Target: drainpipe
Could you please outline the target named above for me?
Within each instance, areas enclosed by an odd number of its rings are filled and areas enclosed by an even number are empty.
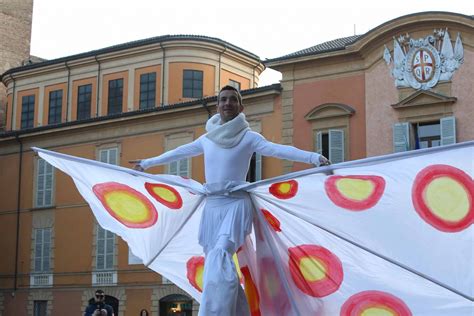
[[[164,87],[166,79],[165,76],[165,67],[166,69],[165,62],[165,57],[166,57],[165,53],[165,49],[160,41],[160,46],[162,50],[163,57],[162,58],[162,74],[161,87],[161,91],[160,102],[162,107],[164,104]]]
[[[23,144],[16,132],[15,137],[20,146],[19,157],[19,169],[18,180],[17,201],[17,205],[16,216],[17,214],[16,223],[16,247],[15,254],[14,285],[14,289],[12,295],[13,297],[17,291],[18,267],[19,245],[20,220],[20,212],[21,190],[22,165]]]
[[[100,116],[99,115],[99,104],[100,86],[100,79],[101,65],[97,57],[97,55],[94,56],[94,57],[98,65],[98,70],[97,83],[96,106],[96,117]]]
[[[16,92],[15,94],[16,83],[15,79],[12,74],[11,76],[13,81],[13,94],[12,101],[11,122],[10,120],[11,124],[10,130],[13,130],[14,121],[14,112],[15,100]]]
[[[66,120],[65,120],[67,123],[68,119],[69,108],[69,104],[70,98],[69,100],[70,84],[71,74],[71,70],[66,60],[65,65],[68,70],[67,88],[67,92],[66,109]]]

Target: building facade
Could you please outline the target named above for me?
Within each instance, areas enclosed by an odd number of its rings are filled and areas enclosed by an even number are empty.
[[[1,75],[8,92],[7,125],[0,141],[0,162],[1,186],[0,226],[5,234],[14,237],[2,240],[0,247],[6,254],[0,265],[0,314],[5,315],[51,315],[82,314],[97,288],[102,288],[119,315],[165,315],[181,311],[181,315],[195,315],[199,306],[185,293],[165,279],[145,267],[120,238],[98,226],[89,208],[78,193],[72,181],[34,154],[30,147],[35,146],[117,165],[130,166],[127,160],[154,156],[193,140],[203,134],[205,121],[215,110],[216,94],[223,85],[230,84],[242,89],[247,107],[246,112],[253,129],[264,133],[276,141],[280,140],[277,116],[280,85],[257,88],[258,78],[264,67],[257,56],[218,39],[198,36],[165,36],[116,46],[96,51],[11,69]],[[149,171],[192,177],[203,182],[202,156],[155,168]],[[278,175],[279,161],[269,161],[263,169],[260,158],[255,158],[253,177]]]
[[[400,151],[435,146],[474,139],[474,126],[471,122],[474,117],[474,97],[471,92],[474,87],[474,42],[473,17],[459,14],[443,12],[425,12],[404,16],[387,22],[364,34],[337,39],[277,58],[265,61],[266,66],[282,72],[282,138],[284,143],[323,152],[334,162],[357,159]],[[302,168],[297,164],[286,163],[285,171]]]
[[[333,40],[262,63],[256,55],[218,39],[199,36],[165,36],[123,44],[77,55],[11,69],[1,75],[8,99],[6,130],[0,136],[0,228],[6,237],[0,243],[4,259],[0,261],[0,315],[61,315],[83,311],[97,288],[103,288],[120,315],[196,315],[198,306],[188,295],[140,263],[120,238],[101,229],[70,179],[38,158],[30,148],[34,146],[128,167],[128,160],[154,156],[193,140],[204,133],[204,123],[215,110],[217,92],[224,84],[232,84],[242,90],[247,118],[253,129],[272,141],[322,153],[335,163],[395,152],[442,145],[474,139],[474,95],[474,33],[472,16],[443,12],[424,12],[401,17],[387,22],[364,34]],[[308,167],[302,164],[255,156],[251,163],[250,180],[257,180]],[[151,173],[171,173],[204,181],[203,158],[197,157],[150,169]],[[280,84],[257,88],[258,77],[266,66],[282,72],[283,76]]]

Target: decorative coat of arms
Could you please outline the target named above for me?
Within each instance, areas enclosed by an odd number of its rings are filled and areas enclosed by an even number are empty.
[[[396,87],[411,87],[415,89],[427,90],[433,87],[440,81],[452,80],[453,72],[458,69],[463,62],[463,47],[459,32],[453,49],[448,30],[434,30],[434,34],[417,40],[411,39],[408,34],[394,38],[393,57],[393,64],[391,54],[389,49],[385,46],[383,57],[388,65],[392,64],[391,69],[391,73],[395,80]]]

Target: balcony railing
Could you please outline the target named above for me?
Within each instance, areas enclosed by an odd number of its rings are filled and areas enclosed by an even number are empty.
[[[115,271],[95,271],[93,272],[92,273],[92,285],[113,285],[117,284],[117,272]]]
[[[30,287],[51,287],[53,284],[53,274],[49,273],[36,273],[30,275]]]

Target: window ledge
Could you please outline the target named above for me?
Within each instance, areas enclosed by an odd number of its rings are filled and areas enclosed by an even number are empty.
[[[92,285],[116,285],[117,283],[117,271],[93,271],[92,274]]]
[[[38,273],[31,273],[30,276],[30,287],[33,288],[37,288],[52,287],[53,285],[53,274],[51,273],[44,273],[40,272]]]

